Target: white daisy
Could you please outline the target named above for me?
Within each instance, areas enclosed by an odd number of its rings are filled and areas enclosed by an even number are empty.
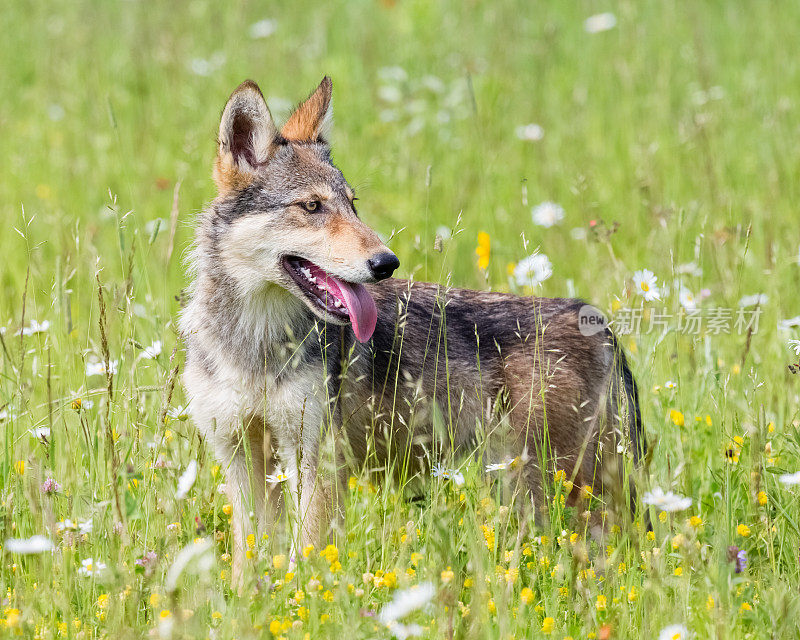
[[[279,467],[274,474],[269,474],[265,477],[267,481],[272,484],[277,484],[282,483],[287,481],[295,475],[293,471],[286,471]]]
[[[610,12],[606,12],[591,16],[584,21],[584,30],[588,33],[598,33],[610,30],[616,26],[617,22],[616,16]]]
[[[5,550],[11,553],[26,554],[34,554],[46,552],[54,549],[53,541],[44,536],[38,534],[26,539],[19,539],[13,538],[5,540]]]
[[[93,528],[93,521],[90,519],[82,522],[79,522],[77,526],[79,533],[83,535],[87,535],[92,532]]]
[[[405,590],[402,590],[395,593],[392,601],[384,605],[379,613],[378,618],[383,624],[388,624],[400,620],[414,611],[423,607],[429,603],[435,594],[435,588],[431,583],[425,582]]]
[[[635,290],[637,294],[643,296],[645,301],[660,300],[660,293],[657,284],[657,278],[653,272],[648,269],[643,269],[635,272],[633,277]]]
[[[97,576],[99,575],[107,569],[107,565],[103,562],[97,561],[90,557],[81,561],[81,566],[78,570],[79,574],[86,577]]]
[[[790,474],[784,474],[779,477],[779,480],[784,484],[788,486],[793,486],[800,485],[800,471]]]
[[[42,333],[48,331],[50,326],[50,321],[46,320],[41,323],[35,320],[31,320],[31,322],[29,326],[22,329],[20,333],[24,336],[30,336],[35,334]]]
[[[702,276],[703,271],[702,268],[697,265],[696,262],[690,262],[679,265],[676,269],[676,272],[679,274],[691,275],[697,277]]]
[[[793,349],[796,355],[800,355],[800,340],[794,339],[792,339],[788,341],[788,346],[792,349]]]
[[[485,472],[490,472],[501,471],[506,470],[512,466],[514,462],[514,459],[508,459],[502,462],[487,464],[485,468]]]
[[[515,132],[516,137],[521,140],[532,142],[541,140],[544,136],[544,129],[539,125],[535,123],[529,123],[529,124],[516,127]]]
[[[463,474],[456,469],[449,469],[437,464],[431,468],[431,474],[433,477],[442,478],[446,480],[452,480],[456,486],[462,486],[465,481]]]
[[[398,83],[405,82],[408,78],[408,74],[402,67],[396,66],[392,66],[388,67],[383,67],[378,70],[378,76],[381,81],[391,83]]]
[[[549,259],[545,254],[536,253],[523,259],[514,267],[514,277],[517,285],[521,287],[528,286],[532,287],[540,284],[552,276],[553,272],[553,266]]]
[[[452,230],[449,226],[443,225],[439,225],[436,230],[436,234],[443,239],[441,240],[447,240],[451,238],[452,234]]]
[[[94,362],[86,362],[86,376],[89,377],[99,375],[106,375],[106,367],[104,361],[98,361]],[[109,362],[109,370],[111,374],[116,374],[118,370],[118,360],[113,360]]]
[[[545,201],[532,208],[531,213],[534,224],[548,228],[560,223],[565,218],[565,212],[563,208],[556,203],[549,201]]]
[[[66,530],[71,531],[77,530],[77,526],[69,519],[65,519],[56,523],[56,529],[58,532],[62,532]]]
[[[264,19],[254,23],[250,26],[249,33],[251,39],[260,39],[267,38],[275,32],[277,28],[277,24],[275,20],[271,19]]]
[[[186,496],[196,481],[198,466],[196,460],[192,460],[178,480],[176,492],[176,498],[180,500]]]
[[[664,383],[664,387],[668,389],[676,389],[678,385],[674,381],[670,380],[669,380]]]
[[[659,634],[659,640],[686,640],[690,637],[688,629],[684,625],[678,624],[674,624],[663,628]]]
[[[162,350],[162,342],[159,340],[155,340],[149,347],[145,347],[141,353],[140,357],[144,359],[155,359],[161,354]]]
[[[178,405],[175,407],[170,407],[167,412],[167,415],[172,418],[182,421],[186,421],[189,416],[187,407],[183,405]]]
[[[687,311],[694,311],[697,307],[697,303],[692,293],[689,289],[685,288],[681,288],[679,295],[679,301],[682,307]]]
[[[800,326],[800,315],[791,318],[779,321],[779,329],[788,330]]]
[[[738,301],[738,306],[741,307],[762,306],[768,303],[769,297],[765,294],[755,294],[753,295],[744,296]]]
[[[40,427],[34,428],[29,430],[29,432],[34,438],[41,439],[46,439],[50,437],[51,431],[49,427]]]
[[[651,491],[646,493],[643,497],[643,503],[654,506],[662,511],[672,512],[684,510],[690,507],[692,503],[692,498],[681,496],[670,491],[666,493],[660,488],[656,487]]]
[[[403,624],[398,622],[394,622],[387,625],[393,636],[399,640],[405,640],[408,638],[422,636],[424,630],[419,624]]]

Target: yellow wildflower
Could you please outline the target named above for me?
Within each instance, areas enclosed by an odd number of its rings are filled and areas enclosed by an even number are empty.
[[[491,243],[489,234],[485,232],[480,232],[478,235],[478,243],[475,252],[478,257],[478,265],[481,270],[485,270],[488,268],[490,256],[490,247]]]

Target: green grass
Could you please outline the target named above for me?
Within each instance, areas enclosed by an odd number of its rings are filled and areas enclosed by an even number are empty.
[[[1,360],[0,542],[41,533],[56,542],[56,552],[23,556],[3,550],[0,577],[4,600],[2,636],[140,638],[171,624],[173,636],[194,638],[307,637],[387,638],[392,634],[373,615],[397,590],[430,581],[437,592],[429,608],[410,615],[427,637],[504,638],[571,637],[654,638],[667,624],[682,623],[699,638],[796,637],[800,615],[800,505],[797,488],[783,486],[777,474],[800,470],[798,380],[787,367],[794,357],[786,342],[800,333],[777,323],[800,314],[797,209],[799,171],[800,59],[796,54],[800,4],[785,2],[366,2],[292,3],[270,8],[193,2],[6,3],[0,53],[0,217],[0,326],[5,327]],[[241,596],[230,588],[228,519],[218,485],[225,481],[191,423],[162,416],[183,401],[171,370],[183,363],[175,324],[193,215],[214,195],[210,174],[218,116],[230,91],[247,76],[258,81],[279,116],[328,73],[334,79],[334,158],[359,193],[362,217],[392,241],[403,275],[483,289],[515,289],[506,269],[539,246],[555,269],[537,293],[585,297],[604,310],[643,309],[645,330],[656,313],[678,313],[677,284],[711,292],[700,308],[736,308],[741,296],[767,294],[757,333],[644,331],[623,338],[638,379],[652,458],[641,482],[693,497],[691,509],[654,520],[654,536],[638,522],[613,529],[603,549],[586,534],[579,513],[558,506],[563,482],[550,486],[549,525],[525,530],[475,463],[464,466],[465,485],[425,477],[422,502],[360,476],[348,491],[348,535],[337,541],[340,570],[316,550],[287,576],[285,535],[254,541],[249,588]],[[210,565],[168,587],[167,574],[180,550],[197,537],[211,540]],[[103,284],[108,350],[119,366],[110,398],[104,376],[86,376],[86,363],[103,356],[97,286]],[[631,286],[635,270],[650,268],[670,290],[660,302],[644,303]],[[551,229],[532,224],[530,208],[546,199],[563,205],[567,217]],[[192,459],[199,462],[198,480],[186,500],[174,499],[176,480]],[[584,18],[604,10],[618,16],[615,29],[586,34]],[[409,75],[392,105],[382,70],[395,65]],[[480,230],[491,235],[491,258],[486,272],[477,267],[475,247]],[[533,121],[544,128],[542,141],[520,141],[514,129]],[[274,35],[252,40],[249,26],[267,17],[277,20]],[[80,576],[81,561],[91,557],[108,565],[100,577]],[[730,544],[745,550],[749,565],[739,574],[727,556]],[[33,319],[51,322],[48,331],[20,338],[16,332]],[[94,522],[90,533],[55,530],[63,519]],[[457,224],[461,231],[434,251],[436,228]],[[158,556],[152,572],[137,570],[133,561],[152,549]],[[159,339],[165,346],[157,360],[140,359],[141,349]],[[442,82],[442,94],[419,86],[426,75]],[[62,491],[46,496],[39,487],[50,476]],[[678,267],[691,261],[703,274],[680,275]],[[30,435],[39,426],[51,429],[47,442]],[[178,215],[170,252],[172,203]]]

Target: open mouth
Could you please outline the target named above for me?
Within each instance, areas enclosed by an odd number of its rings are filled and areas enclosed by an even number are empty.
[[[309,300],[319,309],[337,318],[350,321],[356,338],[362,343],[368,341],[374,332],[377,320],[377,309],[371,295],[362,284],[347,282],[328,273],[317,265],[306,259],[295,256],[283,256],[282,263],[287,272],[298,285]]]

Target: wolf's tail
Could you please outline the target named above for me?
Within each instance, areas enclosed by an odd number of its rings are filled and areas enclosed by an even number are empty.
[[[622,382],[622,388],[629,417],[629,436],[633,450],[634,463],[638,465],[646,453],[647,449],[646,439],[643,429],[638,393],[638,387],[628,363],[625,353],[614,334],[608,329],[608,334],[615,353],[615,377]]]

